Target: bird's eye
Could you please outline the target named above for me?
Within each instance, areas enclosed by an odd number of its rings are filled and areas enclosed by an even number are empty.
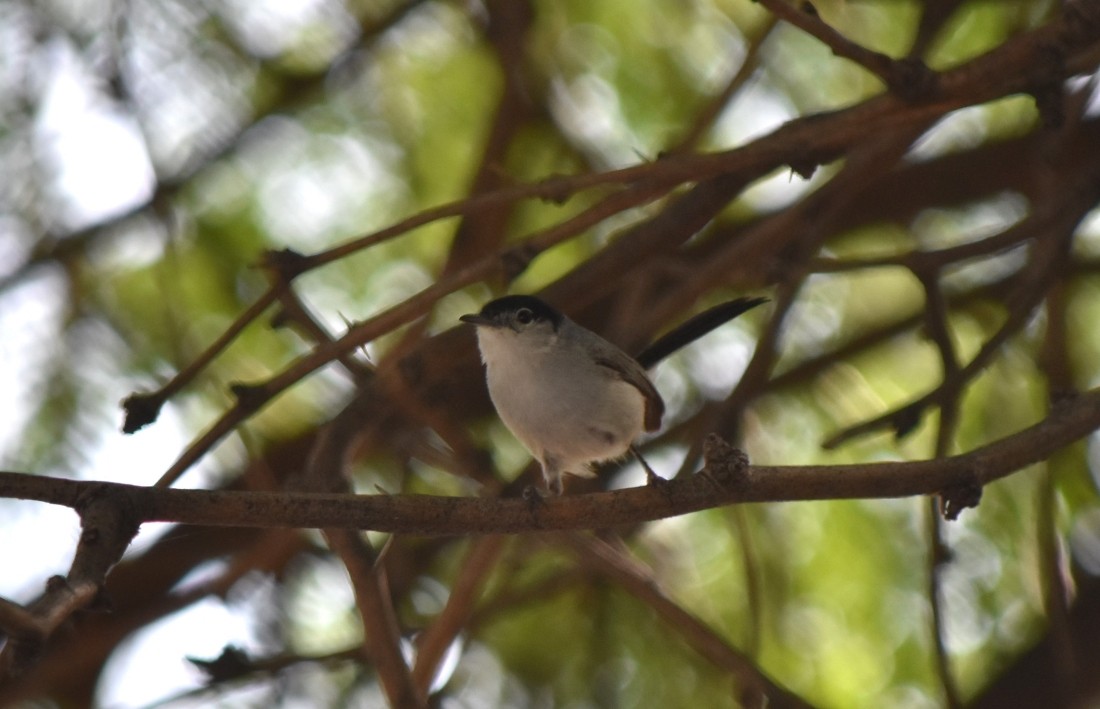
[[[516,311],[516,319],[520,324],[525,325],[530,324],[534,319],[534,315],[533,311],[527,308],[521,308]]]

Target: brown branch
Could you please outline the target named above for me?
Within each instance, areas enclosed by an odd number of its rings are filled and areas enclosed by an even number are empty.
[[[39,624],[31,613],[21,605],[0,597],[0,630],[9,635],[22,636],[32,636],[40,632]]]
[[[1051,67],[1042,61],[1054,47],[1068,55],[1086,51],[1100,36],[1100,14],[1083,5],[1077,12],[1007,42],[996,49],[942,75],[942,85],[935,102],[920,106],[900,103],[889,96],[874,98],[854,107],[795,119],[748,145],[731,150],[705,154],[677,154],[652,162],[605,172],[553,178],[470,197],[427,210],[377,232],[353,239],[318,254],[303,257],[299,272],[318,267],[428,223],[527,198],[563,199],[576,192],[602,185],[627,185],[645,181],[671,189],[676,185],[735,174],[750,181],[786,164],[810,165],[834,159],[855,145],[864,144],[869,134],[891,134],[938,118],[952,110],[1028,90],[1036,83],[1038,66],[1049,74]],[[1059,75],[1037,77],[1049,80],[1072,76],[1072,62],[1068,60]]]
[[[4,628],[10,638],[0,651],[0,676],[22,672],[38,658],[46,642],[75,612],[93,606],[99,596],[109,571],[121,557],[137,532],[141,519],[131,505],[131,500],[100,489],[86,488],[74,492],[67,504],[80,513],[82,531],[70,569],[64,577],[56,576],[51,578],[43,595],[27,606],[27,615],[17,615],[8,606]]]
[[[68,581],[47,592],[44,601],[27,609],[42,620],[41,633],[27,642],[10,641],[3,655],[9,666],[27,658],[71,613],[92,603],[110,566],[120,557],[137,524],[156,520],[215,526],[292,527],[363,529],[429,535],[459,535],[601,528],[633,524],[735,503],[774,501],[896,497],[932,494],[949,488],[984,485],[1049,457],[1056,451],[1100,427],[1100,388],[1056,404],[1046,420],[978,450],[941,460],[813,467],[742,467],[737,454],[718,440],[710,440],[706,468],[698,475],[656,486],[538,500],[518,499],[453,498],[413,495],[366,495],[185,490],[50,478],[0,471],[0,497],[34,500],[73,507],[82,513],[86,525]]]
[[[364,648],[372,666],[376,669],[382,686],[391,706],[402,709],[410,709],[427,706],[424,695],[419,693],[412,680],[410,669],[403,656],[401,648],[401,636],[384,573],[375,562],[375,556],[368,543],[352,530],[328,528],[323,532],[330,547],[340,558],[347,570],[353,586],[357,609],[364,625]]]
[[[940,354],[944,382],[953,384],[945,392],[937,427],[933,458],[945,457],[954,438],[959,418],[960,396],[966,381],[959,376],[960,367],[949,328],[947,304],[939,282],[940,272],[936,269],[914,271],[924,289],[926,296],[925,320],[926,330]],[[926,589],[930,611],[930,624],[935,672],[943,693],[945,706],[954,709],[960,706],[959,693],[946,643],[946,619],[943,606],[942,573],[947,555],[943,528],[946,523],[942,515],[938,514],[939,500],[933,499],[925,503],[925,530],[927,553]],[[912,428],[917,425],[920,417],[914,416],[911,420]],[[902,435],[902,429],[898,428],[898,435]]]
[[[759,65],[762,46],[772,35],[778,21],[773,17],[764,23],[750,39],[745,51],[743,62],[720,93],[709,101],[697,114],[689,129],[667,153],[687,152],[696,146],[707,130],[711,127],[734,97],[751,77]]]
[[[1074,601],[1064,620],[1065,637],[1059,627],[1048,627],[1047,633],[1036,638],[1032,647],[1003,662],[988,686],[977,692],[968,705],[973,709],[1032,709],[1036,707],[1078,708],[1095,706],[1100,695],[1100,674],[1094,670],[1100,665],[1100,643],[1095,642],[1100,635],[1100,581],[1095,574],[1078,568],[1074,574]],[[1073,671],[1065,665],[1067,651],[1071,653],[1078,671],[1067,681],[1067,670]]]
[[[1025,223],[985,238],[935,250],[916,250],[895,255],[861,258],[857,257],[840,259],[828,257],[817,257],[811,261],[811,268],[816,273],[835,273],[855,270],[896,266],[908,268],[916,274],[939,270],[945,266],[968,260],[994,256],[1014,249],[1042,232],[1036,225]]]
[[[968,369],[977,373],[976,363],[985,354],[988,358],[1010,332],[1023,325],[1032,309],[1037,307],[1048,291],[1062,282],[1058,279],[1068,258],[1076,220],[1075,211],[1088,208],[1097,195],[1095,190],[1077,190],[1066,176],[1059,177],[1048,160],[1040,163],[1040,191],[1046,193],[1040,203],[1057,206],[1065,199],[1070,205],[1068,219],[1049,219],[1059,206],[1049,207],[1032,223],[1040,228],[1031,243],[1032,265],[1023,273],[1021,290],[1008,304],[1010,311],[1007,323],[983,347]],[[948,328],[947,307],[939,283],[944,261],[933,265],[920,261],[921,266],[912,269],[925,289],[927,330],[940,353],[944,373],[939,402],[941,413],[937,426],[934,457],[945,457],[955,436],[960,416],[961,396],[969,380],[961,371]],[[946,621],[943,609],[942,572],[950,553],[945,549],[944,519],[937,513],[935,501],[927,505],[926,526],[929,552],[927,578],[935,663],[947,708],[961,707],[958,685],[952,672],[946,644]],[[1053,496],[1050,474],[1046,469],[1041,489],[1044,493],[1039,505],[1038,538],[1050,541],[1049,546],[1039,545],[1043,551],[1055,548],[1052,518],[1043,519]],[[1075,123],[1057,135],[1045,130],[1047,141],[1058,138],[1061,144],[1050,150],[1050,154],[1064,154],[1078,127]],[[947,516],[960,506],[959,500],[946,495],[942,500],[942,512]],[[1061,617],[1056,600],[1049,612],[1055,627]],[[1057,566],[1038,570],[1041,575],[1058,576]],[[914,411],[909,424],[915,426],[920,416]],[[1096,179],[1095,171],[1085,171],[1086,179]],[[962,496],[973,497],[975,491],[963,489]],[[1010,229],[997,236],[1003,237],[1016,231]]]
[[[914,40],[906,56],[915,57],[923,56],[952,16],[963,0],[927,0],[921,4],[921,15]]]
[[[166,521],[202,525],[260,527],[344,528],[426,535],[461,535],[603,528],[641,523],[736,503],[803,500],[892,498],[933,494],[954,486],[987,484],[1049,457],[1054,452],[1100,427],[1100,388],[1059,402],[1044,421],[972,452],[938,460],[821,466],[758,466],[738,471],[722,460],[724,443],[712,442],[707,466],[701,474],[659,486],[532,500],[520,498],[495,499],[417,495],[361,495],[161,489],[114,483],[60,479],[0,471],[0,497],[32,500],[75,507],[83,495],[94,493],[130,507],[138,522]]]
[[[403,656],[401,629],[395,611],[387,574],[381,560],[383,554],[376,554],[368,541],[356,531],[337,525],[327,525],[323,532],[330,549],[342,560],[352,585],[357,609],[363,625],[363,646],[366,657],[376,669],[383,689],[391,706],[403,708],[426,707],[426,694],[418,690],[413,680],[410,667]],[[288,488],[311,491],[318,490],[346,494],[350,494],[350,482],[343,473],[347,450],[354,440],[358,422],[353,418],[358,402],[353,400],[315,439],[303,473],[296,478],[288,481]],[[371,391],[374,387],[367,385],[363,390]]]
[[[501,258],[496,254],[483,258],[426,288],[415,295],[367,320],[354,325],[339,339],[321,344],[282,372],[261,384],[235,387],[238,402],[186,449],[158,481],[158,486],[169,486],[235,427],[272,400],[276,396],[318,369],[379,337],[421,317],[442,297],[486,278],[500,265]],[[644,184],[616,192],[578,215],[544,230],[529,239],[519,250],[528,259],[625,209],[656,199],[664,192],[664,188]]]
[[[387,229],[348,242],[321,253],[296,258],[287,278],[340,258],[431,221],[464,213],[489,203],[500,203],[526,196],[550,196],[601,184],[636,184],[606,198],[599,205],[532,238],[515,251],[474,263],[403,303],[355,327],[338,341],[321,347],[260,387],[243,387],[238,392],[247,394],[180,457],[162,477],[162,484],[170,484],[237,425],[280,392],[327,363],[386,332],[422,316],[438,297],[489,276],[510,258],[522,269],[538,253],[622,210],[649,200],[683,182],[714,179],[714,184],[700,183],[695,191],[704,196],[709,189],[725,205],[735,189],[783,164],[799,165],[801,171],[841,155],[852,146],[864,143],[869,134],[895,135],[924,124],[956,108],[1027,89],[1036,83],[1036,68],[1054,45],[1067,55],[1086,48],[1100,35],[1100,18],[1090,16],[1086,5],[1072,13],[943,75],[942,89],[936,102],[920,106],[901,103],[886,95],[852,108],[795,120],[743,148],[707,155],[675,155],[653,163],[597,174],[555,179],[474,197],[425,211]],[[607,283],[608,279],[599,277],[598,257],[581,276]],[[617,199],[641,192],[649,196],[625,201],[614,207]],[[648,224],[655,225],[662,221],[662,214]],[[1068,74],[1068,60],[1060,71]]]
[[[1038,553],[1037,570],[1042,583],[1042,598],[1048,621],[1047,642],[1056,666],[1054,673],[1057,683],[1054,695],[1064,704],[1069,704],[1068,697],[1082,676],[1083,659],[1074,644],[1073,614],[1079,610],[1070,606],[1079,588],[1070,575],[1067,550],[1064,545],[1060,525],[1060,471],[1071,469],[1074,464],[1068,460],[1069,450],[1055,455],[1051,465],[1045,466],[1039,490],[1035,523]],[[1047,385],[1048,400],[1052,402],[1073,389],[1072,367],[1069,361],[1069,333],[1067,328],[1068,280],[1059,280],[1046,293],[1046,325],[1039,366]]]
[[[747,507],[739,506],[732,509],[727,517],[727,522],[731,528],[729,534],[734,546],[738,549],[744,582],[744,593],[748,627],[744,634],[746,651],[751,657],[759,654],[765,631],[763,566],[750,523],[750,513]]]
[[[901,436],[912,430],[927,407],[937,405],[948,411],[962,387],[990,363],[1007,340],[1024,326],[1050,286],[1061,274],[1061,268],[1068,258],[1068,251],[1075,227],[1094,206],[1100,186],[1095,166],[1088,180],[1072,189],[1068,185],[1061,201],[1049,203],[1042,213],[1035,214],[1008,231],[1018,230],[1032,234],[1033,262],[1021,280],[1019,289],[1008,303],[1008,318],[999,330],[984,343],[974,358],[963,367],[944,372],[942,383],[930,392],[888,412],[834,434],[823,445],[827,448],[834,448],[857,437],[891,427]]]
[[[221,655],[211,660],[202,660],[192,657],[186,658],[208,677],[207,684],[196,688],[184,690],[161,699],[149,708],[177,706],[188,702],[191,706],[214,705],[231,689],[245,685],[251,680],[258,683],[265,677],[275,677],[289,669],[302,665],[309,664],[332,668],[345,664],[361,664],[362,649],[357,646],[318,655],[282,654],[267,656],[253,657],[240,648],[232,647],[223,648]]]
[[[242,313],[235,320],[223,333],[194,360],[154,392],[142,392],[133,394],[126,399],[122,405],[126,415],[122,430],[126,433],[134,433],[157,418],[160,409],[166,401],[189,383],[250,324],[264,312],[275,300],[278,293],[277,289],[273,288],[266,291]]]
[[[430,626],[417,640],[417,653],[412,675],[414,685],[419,692],[426,696],[439,664],[447,649],[473,616],[474,607],[490,573],[496,568],[496,563],[504,547],[504,537],[491,535],[474,541],[450,590],[446,605]]]
[[[486,3],[487,18],[486,39],[493,50],[503,82],[476,172],[469,190],[473,195],[491,192],[503,186],[506,180],[502,170],[514,142],[533,115],[533,105],[529,96],[539,90],[527,77],[530,73],[528,39],[535,16],[530,0],[492,0]],[[509,207],[466,213],[454,234],[442,273],[447,274],[460,269],[484,255],[500,250],[508,235],[507,224],[513,213]],[[512,207],[511,203],[501,206]]]
[[[932,660],[936,678],[943,693],[944,706],[950,709],[956,709],[961,706],[959,696],[958,684],[952,671],[951,658],[947,647],[946,619],[942,579],[945,566],[951,555],[944,541],[943,527],[946,523],[940,511],[940,501],[930,498],[924,506],[924,520],[926,547],[926,561],[925,590],[930,611],[930,617],[928,623],[932,646]]]
[[[733,436],[745,407],[768,386],[772,370],[779,358],[779,339],[786,317],[810,271],[810,257],[831,232],[830,228],[878,177],[888,172],[923,129],[923,125],[910,127],[869,142],[852,153],[844,167],[832,180],[798,204],[755,225],[692,274],[692,281],[697,284],[721,284],[738,264],[771,271],[779,281],[775,298],[775,309],[740,380],[721,407],[715,407],[698,417],[698,424],[725,436]],[[692,435],[693,444],[682,462],[677,477],[687,474],[698,462],[701,435]],[[790,242],[787,234],[799,234],[798,242]]]
[[[742,703],[746,707],[763,706],[782,708],[807,708],[811,705],[778,685],[740,651],[719,635],[704,622],[671,599],[657,584],[652,574],[628,554],[621,544],[616,546],[598,539],[574,534],[560,536],[561,541],[570,548],[587,568],[611,580],[651,608],[701,656],[738,679]]]
[[[189,183],[210,166],[240,150],[249,131],[267,117],[292,112],[299,106],[306,105],[330,89],[332,69],[348,62],[383,37],[422,4],[424,0],[405,0],[390,7],[387,12],[371,21],[361,21],[359,42],[334,55],[327,64],[304,72],[301,66],[288,73],[278,58],[250,57],[250,61],[257,61],[257,74],[263,76],[264,91],[256,95],[265,99],[248,121],[242,122],[231,135],[217,135],[215,141],[207,141],[207,149],[198,151],[197,157],[182,167],[177,174],[166,177],[159,176],[153,191],[146,200],[110,218],[75,232],[61,233],[52,232],[39,239],[33,252],[25,261],[0,278],[0,292],[8,290],[23,280],[38,266],[55,262],[68,263],[83,257],[103,241],[109,241],[125,231],[119,227],[129,221],[147,214],[160,212],[181,193],[186,193]],[[148,134],[140,115],[131,112],[130,117],[135,120],[143,134]],[[233,31],[223,31],[222,39],[233,37]],[[125,80],[124,73],[114,78]],[[106,85],[111,82],[100,76]]]
[[[868,49],[850,40],[823,21],[809,2],[801,2],[801,8],[796,8],[784,0],[757,0],[777,17],[795,26],[816,38],[830,48],[834,55],[851,60],[882,80],[891,90],[907,100],[918,100],[930,95],[935,89],[937,75],[917,59],[894,60],[882,53]]]
[[[0,706],[15,706],[49,694],[68,706],[92,706],[96,681],[109,655],[135,631],[213,595],[223,597],[240,578],[253,571],[278,571],[284,569],[288,560],[306,549],[303,535],[291,530],[254,530],[176,526],[148,549],[123,561],[112,569],[102,596],[109,602],[110,613],[80,613],[66,622],[65,629],[74,631],[55,634],[42,660],[15,681],[5,681],[0,674]],[[177,583],[195,567],[214,559],[229,562],[216,577],[181,588]]]
[[[353,239],[318,253],[302,257],[302,261],[297,267],[298,274],[341,259],[415,229],[447,218],[463,216],[525,199],[538,198],[559,202],[580,191],[600,186],[620,187],[645,181],[671,189],[679,184],[722,171],[714,169],[713,161],[694,156],[687,159],[675,161],[669,160],[633,166],[605,172],[579,175],[550,177],[534,183],[517,185],[468,197],[424,210],[388,227]],[[709,163],[710,171],[698,172],[695,162]]]

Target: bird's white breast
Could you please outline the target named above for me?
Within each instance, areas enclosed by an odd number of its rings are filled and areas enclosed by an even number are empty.
[[[478,332],[480,349],[487,368],[487,383],[492,400],[502,420],[533,455],[543,462],[553,456],[563,470],[584,475],[587,463],[622,456],[643,429],[644,397],[637,388],[615,376],[613,372],[593,361],[590,355],[570,342],[563,342],[552,335],[538,344],[517,340],[518,334],[512,330],[480,328]]]

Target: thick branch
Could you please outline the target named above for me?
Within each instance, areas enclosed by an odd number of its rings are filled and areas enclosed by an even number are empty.
[[[347,528],[427,535],[457,535],[599,528],[645,522],[735,503],[833,499],[888,498],[933,494],[946,490],[983,485],[1048,458],[1054,452],[1100,427],[1100,388],[1059,403],[1046,419],[1027,429],[970,453],[937,460],[825,466],[759,466],[735,471],[719,460],[729,450],[719,440],[700,474],[660,486],[533,500],[518,498],[464,498],[414,495],[357,495],[157,489],[123,484],[59,479],[4,472],[0,474],[0,496],[74,506],[89,491],[129,507],[139,522],[165,521],[203,525],[257,527]]]
[[[0,625],[11,637],[0,652],[0,675],[23,671],[38,657],[46,640],[77,611],[93,605],[101,592],[107,573],[121,557],[137,532],[140,518],[129,505],[130,498],[117,495],[114,490],[84,486],[79,490],[73,490],[71,497],[65,504],[74,508],[81,516],[82,532],[69,572],[65,577],[55,576],[49,580],[45,593],[28,606],[24,614],[16,614],[10,603],[5,603],[6,611],[0,619],[5,625]]]

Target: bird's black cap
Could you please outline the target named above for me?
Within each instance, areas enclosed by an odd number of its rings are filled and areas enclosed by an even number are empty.
[[[558,311],[548,304],[536,297],[528,295],[510,295],[493,300],[484,305],[478,314],[463,315],[458,319],[472,324],[481,325],[503,324],[505,315],[511,313],[517,313],[523,310],[529,311],[534,320],[539,320],[551,323],[555,329],[559,326],[564,316]]]

